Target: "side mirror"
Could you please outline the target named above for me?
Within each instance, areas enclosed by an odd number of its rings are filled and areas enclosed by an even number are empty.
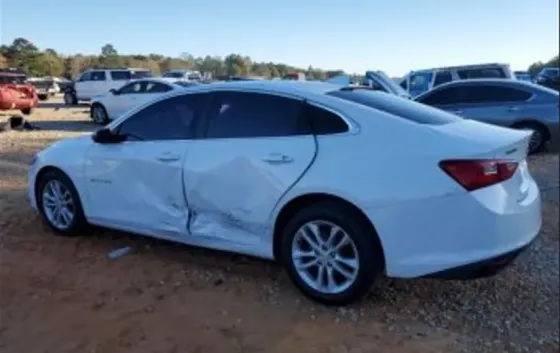
[[[113,133],[110,129],[106,128],[102,128],[104,129],[97,130],[92,136],[92,140],[97,143],[104,144],[119,143],[124,141],[125,140],[125,136]]]
[[[109,92],[114,95],[118,95],[120,94],[118,90],[114,89],[110,89]]]

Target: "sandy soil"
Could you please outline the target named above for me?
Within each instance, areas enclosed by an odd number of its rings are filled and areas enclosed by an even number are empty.
[[[340,309],[326,308],[306,300],[293,288],[277,265],[244,257],[192,248],[106,230],[98,230],[82,238],[64,238],[55,236],[45,228],[26,202],[26,165],[35,153],[57,139],[96,129],[87,117],[87,107],[65,108],[51,102],[34,112],[31,118],[42,130],[0,133],[0,351],[8,353],[71,352],[160,352],[170,353],[205,352],[289,352],[338,352],[395,352],[524,351],[530,347],[552,352],[558,350],[558,343],[545,340],[530,345],[504,334],[473,328],[461,318],[460,306],[431,302],[432,293],[457,290],[453,282],[428,281],[427,290],[423,289],[426,281],[383,281],[366,300],[349,308]],[[545,227],[550,227],[558,239],[558,200],[553,197],[545,205]],[[543,183],[548,182],[553,194],[558,194],[558,158],[550,164],[557,170],[542,174]],[[133,248],[131,253],[117,260],[107,259],[108,251],[127,245]],[[494,279],[468,287],[476,298],[481,286],[495,287]],[[422,311],[433,310],[443,321],[430,321]],[[379,295],[387,284],[390,294]],[[554,327],[559,320],[546,322]]]

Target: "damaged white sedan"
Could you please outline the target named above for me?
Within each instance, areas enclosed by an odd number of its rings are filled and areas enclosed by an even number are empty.
[[[59,141],[35,156],[29,175],[29,198],[46,223],[57,233],[76,236],[91,224],[193,245],[279,260],[296,285],[308,296],[327,305],[349,304],[365,295],[380,275],[403,278],[429,277],[450,278],[472,278],[492,274],[510,262],[536,237],[541,225],[540,194],[525,161],[530,133],[502,128],[464,119],[418,103],[382,93],[324,83],[273,81],[249,81],[208,85],[173,91],[131,110],[92,135]]]

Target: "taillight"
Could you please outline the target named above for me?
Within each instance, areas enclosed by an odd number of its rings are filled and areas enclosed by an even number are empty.
[[[518,162],[503,160],[444,160],[439,163],[440,168],[467,190],[472,191],[505,181],[511,178],[516,172],[518,166]]]

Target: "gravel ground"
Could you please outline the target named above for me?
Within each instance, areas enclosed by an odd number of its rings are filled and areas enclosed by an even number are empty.
[[[292,286],[277,265],[244,257],[187,247],[106,230],[97,230],[93,236],[74,238],[55,237],[43,226],[25,200],[26,166],[36,152],[57,139],[96,129],[86,116],[87,107],[60,108],[55,100],[34,111],[30,120],[43,129],[35,131],[0,133],[0,351],[13,353],[48,352],[363,352],[559,352],[559,162],[557,153],[530,157],[530,166],[543,194],[543,230],[533,246],[519,257],[512,266],[493,278],[471,281],[409,280],[381,280],[367,299],[353,306],[340,309],[326,308],[304,299]],[[129,245],[134,249],[131,253],[116,261],[107,260],[106,253],[112,249]]]

